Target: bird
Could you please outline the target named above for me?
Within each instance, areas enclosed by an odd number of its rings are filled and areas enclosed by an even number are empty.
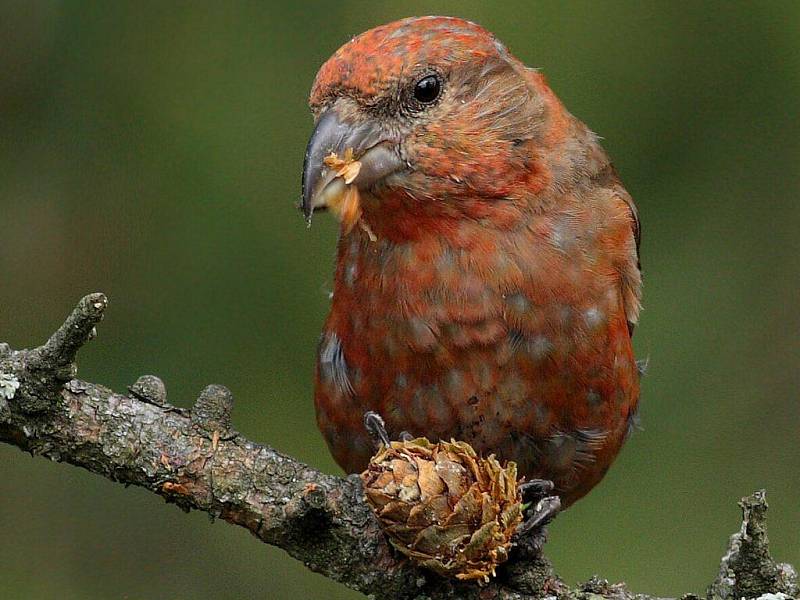
[[[568,112],[539,70],[526,67],[494,35],[475,23],[454,17],[412,17],[376,27],[349,40],[318,70],[308,101],[316,123],[305,153],[301,207],[310,223],[313,212],[329,208],[341,217],[331,303],[318,344],[314,397],[318,425],[336,462],[349,474],[365,469],[375,448],[361,420],[365,412],[381,414],[390,437],[421,434],[433,440],[464,440],[482,454],[515,461],[521,475],[530,480],[548,480],[564,508],[582,497],[604,477],[635,423],[641,383],[631,341],[641,308],[640,227],[637,209],[594,132]]]

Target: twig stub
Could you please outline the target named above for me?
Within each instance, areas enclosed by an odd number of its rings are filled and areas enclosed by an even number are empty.
[[[73,362],[78,350],[95,335],[94,328],[103,318],[108,302],[106,296],[101,293],[94,293],[83,297],[71,314],[43,346],[37,349],[37,353],[41,368],[51,368],[55,366],[66,366]]]
[[[229,389],[221,385],[213,384],[207,386],[201,393],[191,410],[191,419],[194,426],[208,433],[217,432],[217,434],[226,437],[236,433],[231,430],[231,416],[233,405],[233,396]]]
[[[162,407],[167,406],[167,394],[165,385],[159,377],[152,375],[144,375],[140,377],[128,388],[131,395],[145,402]]]

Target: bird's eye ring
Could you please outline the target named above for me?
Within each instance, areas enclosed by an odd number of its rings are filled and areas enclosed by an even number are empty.
[[[441,94],[442,86],[441,78],[435,74],[431,74],[422,78],[415,83],[413,93],[415,100],[422,104],[430,104],[436,101]]]

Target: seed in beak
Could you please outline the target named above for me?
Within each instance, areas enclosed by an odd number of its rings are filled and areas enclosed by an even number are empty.
[[[361,162],[353,159],[353,149],[348,147],[343,158],[339,158],[335,152],[332,152],[322,160],[326,166],[336,172],[337,177],[341,177],[347,185],[351,185],[359,175],[361,168]]]

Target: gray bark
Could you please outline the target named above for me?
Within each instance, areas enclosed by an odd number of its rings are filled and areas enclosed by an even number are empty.
[[[641,599],[651,597],[629,592],[623,583],[613,585],[596,578],[573,590],[560,581],[544,556],[535,560],[513,557],[487,586],[450,581],[413,567],[390,547],[372,511],[364,501],[359,478],[328,476],[267,446],[247,440],[231,427],[232,394],[223,386],[208,385],[189,411],[168,404],[162,382],[154,376],[143,376],[123,395],[99,385],[76,379],[75,356],[80,347],[94,337],[95,327],[102,319],[108,302],[101,293],[83,298],[68,319],[43,346],[29,350],[13,350],[6,344],[0,344],[0,440],[36,455],[76,465],[120,483],[146,488],[185,510],[200,510],[246,529],[261,540],[281,548],[313,570],[376,599],[530,599],[539,597]],[[711,599],[753,598],[769,594],[797,595],[797,578],[791,566],[775,563],[769,555],[765,515],[767,506],[763,491],[742,500],[744,519],[740,533],[733,535],[719,575],[706,594]]]

